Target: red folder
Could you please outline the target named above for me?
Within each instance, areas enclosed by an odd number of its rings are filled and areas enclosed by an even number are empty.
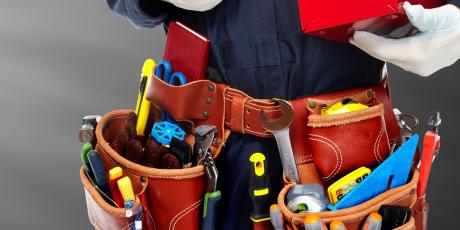
[[[187,27],[179,22],[172,21],[169,25],[165,50],[164,55],[164,59],[169,61],[171,64],[174,72],[182,72],[186,77],[188,82],[204,79],[205,77],[205,73],[208,61],[209,47],[210,42],[209,39]]]
[[[320,1],[314,0],[298,0],[301,21],[302,31],[317,36],[341,42],[347,43],[354,31],[361,30],[383,35],[390,34],[393,30],[405,25],[408,21],[401,4],[406,0],[356,0],[352,1],[334,0],[324,0]],[[407,0],[412,4],[420,4],[427,8],[431,8],[439,6],[443,4],[446,0]]]

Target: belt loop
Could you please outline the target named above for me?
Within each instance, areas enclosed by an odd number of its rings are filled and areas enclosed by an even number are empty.
[[[236,96],[232,99],[231,108],[230,129],[235,132],[238,132],[244,134],[245,132],[244,118],[245,116],[245,105],[248,99],[248,97],[240,97]]]

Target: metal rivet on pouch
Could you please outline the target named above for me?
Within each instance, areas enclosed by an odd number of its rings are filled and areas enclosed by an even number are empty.
[[[371,98],[375,95],[374,94],[372,91],[368,91],[366,94],[367,97]]]
[[[411,189],[410,194],[411,195],[415,194],[416,190],[417,189]]]
[[[143,176],[141,176],[140,179],[141,183],[146,183],[147,182],[147,178]]]
[[[309,105],[308,103],[309,108],[314,109],[316,107],[316,103],[314,102],[309,102]]]
[[[209,92],[210,91],[214,91],[215,88],[213,84],[209,84],[208,87]]]
[[[300,225],[300,222],[296,220],[294,220],[293,223],[295,225]]]
[[[202,114],[203,118],[207,119],[209,117],[209,113],[207,111],[203,111]]]
[[[205,103],[209,105],[210,104],[212,103],[212,99],[210,97],[206,97],[205,99]]]

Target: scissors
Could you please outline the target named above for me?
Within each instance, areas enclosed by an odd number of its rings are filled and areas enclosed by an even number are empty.
[[[183,85],[187,83],[187,79],[185,75],[181,72],[173,72],[172,66],[170,62],[166,60],[163,60],[159,63],[158,63],[155,69],[155,75],[159,78],[161,79],[168,84],[175,86],[178,86]],[[175,123],[174,119],[168,114],[165,111],[162,115],[163,120],[168,122]]]

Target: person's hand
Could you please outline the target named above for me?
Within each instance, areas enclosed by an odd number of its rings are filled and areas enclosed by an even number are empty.
[[[197,11],[205,11],[209,10],[213,8],[221,2],[223,0],[164,0],[162,1],[168,2],[176,6],[177,7],[188,10]]]
[[[453,5],[447,5],[432,9],[425,9],[420,5],[412,5],[405,1],[403,6],[409,20],[420,32],[413,36],[397,39],[384,38],[371,33],[360,31],[356,31],[349,42],[377,59],[394,64],[406,70],[422,76],[427,76],[443,68],[454,64],[460,57],[460,9]]]

